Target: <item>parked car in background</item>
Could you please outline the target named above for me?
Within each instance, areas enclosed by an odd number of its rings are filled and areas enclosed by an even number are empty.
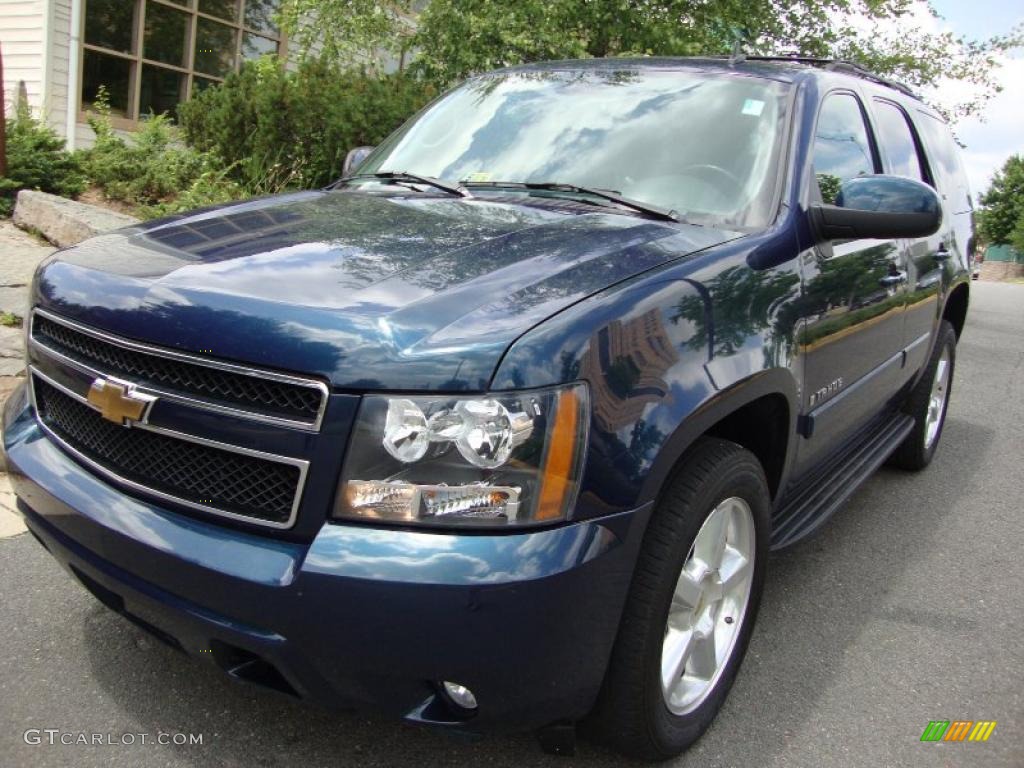
[[[627,754],[657,759],[677,754],[700,736],[723,704],[751,639],[770,553],[813,534],[882,462],[923,470],[939,446],[968,301],[972,206],[955,146],[941,118],[903,87],[839,61],[734,59],[593,60],[514,67],[473,78],[436,101],[372,151],[349,161],[346,177],[328,188],[212,208],[105,234],[56,254],[36,275],[28,327],[28,381],[6,406],[3,441],[21,513],[34,536],[88,591],[153,635],[242,680],[323,704],[374,708],[412,722],[471,732],[537,729],[552,752],[571,749],[575,723]]]

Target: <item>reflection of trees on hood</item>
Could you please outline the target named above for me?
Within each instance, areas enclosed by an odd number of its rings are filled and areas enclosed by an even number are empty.
[[[479,203],[464,205],[455,200],[442,201],[410,191],[411,199],[361,192],[355,186],[262,209],[246,206],[225,209],[219,217],[201,219],[181,218],[165,227],[147,230],[144,239],[154,246],[217,261],[249,257],[308,243],[325,244],[336,258],[340,287],[360,287],[412,267],[435,253],[452,251],[507,232],[532,226],[545,219],[542,213],[524,207]],[[440,261],[431,268],[432,279],[442,284],[455,279],[456,264]]]
[[[625,85],[638,81],[640,72],[637,68],[615,68],[599,67],[587,69],[585,64],[577,63],[577,68],[573,70],[540,69],[498,73],[479,76],[469,81],[465,87],[476,95],[480,101],[491,95],[501,85],[511,81],[544,82],[557,82],[563,86],[591,81],[605,85]]]
[[[693,349],[706,349],[710,344],[712,356],[731,356],[743,347],[750,336],[763,332],[774,324],[776,334],[788,338],[792,330],[792,323],[779,324],[776,311],[783,299],[792,300],[797,292],[799,278],[795,273],[766,270],[753,270],[743,264],[726,270],[705,284],[713,299],[713,317],[709,323],[705,299],[697,294],[687,294],[677,304],[671,320],[675,323],[685,320],[693,324],[694,332],[688,343]]]

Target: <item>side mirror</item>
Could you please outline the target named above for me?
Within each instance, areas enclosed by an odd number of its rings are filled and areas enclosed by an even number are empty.
[[[342,171],[342,177],[347,177],[353,174],[363,162],[366,158],[375,148],[371,146],[362,146],[349,150],[344,161]]]
[[[906,178],[885,175],[859,176],[840,185],[834,204],[815,204],[810,207],[811,220],[820,242],[844,239],[883,239],[928,237],[938,231],[942,218],[941,202],[934,189],[921,182]]]

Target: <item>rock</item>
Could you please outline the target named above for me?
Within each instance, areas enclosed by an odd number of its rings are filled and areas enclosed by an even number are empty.
[[[46,193],[29,190],[23,190],[18,193],[13,218],[14,223],[21,228],[37,231],[51,242],[60,247],[76,244],[94,235],[114,229],[138,223],[136,218]]]
[[[21,374],[25,367],[24,340],[24,330],[19,328],[0,326],[0,376],[15,376]]]

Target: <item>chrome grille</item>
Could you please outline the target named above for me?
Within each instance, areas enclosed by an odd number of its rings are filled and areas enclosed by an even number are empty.
[[[38,373],[32,370],[33,395],[39,420],[52,436],[76,455],[104,473],[135,488],[192,508],[278,527],[288,527],[294,522],[305,474],[305,461],[281,459],[147,426],[126,428],[108,421],[79,397]]]
[[[229,410],[243,417],[277,421],[318,430],[326,403],[327,391],[323,383],[268,371],[251,371],[232,365],[139,344],[89,329],[37,310],[32,317],[31,338],[34,345],[41,347],[93,372],[112,375],[126,379],[164,395],[188,400],[220,410]]]

